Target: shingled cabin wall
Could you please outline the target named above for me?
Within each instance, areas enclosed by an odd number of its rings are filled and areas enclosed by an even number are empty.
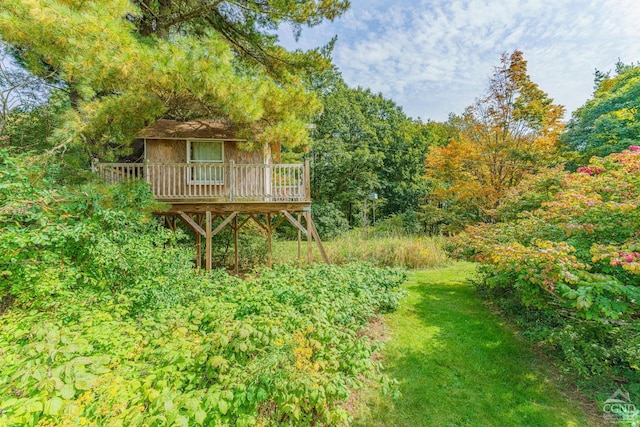
[[[146,143],[146,159],[149,164],[169,164],[184,165],[187,161],[187,140],[180,140],[148,139]],[[160,174],[152,165],[148,170],[148,178],[156,188],[165,187],[170,187],[170,191],[175,194],[187,194],[187,185],[192,185],[191,191],[202,191],[202,189],[194,189],[192,184],[187,183],[184,169],[178,166],[174,170],[163,168]],[[223,151],[223,163],[228,164],[232,161],[237,165],[251,164],[255,165],[264,164],[265,160],[262,151],[255,151],[241,150],[236,141],[225,141]],[[262,189],[265,184],[265,178],[263,174],[258,174],[255,169],[249,170],[241,169],[237,175],[246,188]],[[227,172],[222,184],[198,184],[199,187],[207,186],[216,187],[215,194],[228,194],[226,186],[229,181]]]
[[[227,128],[219,123],[203,121],[197,122],[177,122],[166,120],[159,120],[155,125],[144,130],[140,136],[145,141],[145,159],[150,166],[147,171],[148,178],[155,188],[163,188],[173,194],[186,194],[190,191],[203,192],[202,187],[214,187],[213,193],[222,195],[228,193],[226,186],[229,182],[227,169],[222,183],[202,184],[197,184],[200,188],[195,188],[194,184],[188,182],[184,167],[187,162],[187,141],[224,141],[223,156],[223,164],[227,165],[232,162],[236,165],[258,165],[272,162],[269,151],[265,157],[264,150],[242,150],[238,144],[244,142],[235,138],[233,129]],[[265,175],[258,170],[245,170],[241,168],[237,173],[237,178],[244,183],[245,188],[254,188],[258,191],[263,189],[265,185]],[[154,164],[170,165],[175,164],[175,168],[164,168],[160,171],[153,167]]]
[[[186,140],[176,140],[150,139],[146,141],[146,158],[149,163],[186,163],[187,148],[186,147]],[[237,164],[260,164],[265,163],[264,157],[261,150],[253,151],[245,150],[241,150],[236,141],[224,141],[224,163],[228,163],[231,159]]]

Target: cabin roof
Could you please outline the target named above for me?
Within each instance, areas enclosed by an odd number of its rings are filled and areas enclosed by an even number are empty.
[[[181,121],[159,119],[152,125],[145,128],[138,134],[138,138],[151,139],[208,139],[231,140],[245,140],[236,137],[237,129],[231,125],[223,122],[209,120]]]

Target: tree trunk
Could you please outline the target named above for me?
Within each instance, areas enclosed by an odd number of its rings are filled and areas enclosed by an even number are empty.
[[[171,14],[171,0],[159,0],[159,10],[158,17],[156,21],[156,34],[159,38],[167,40],[169,36],[170,25],[169,25]]]
[[[143,36],[150,36],[154,31],[154,24],[155,20],[148,0],[139,0],[135,2],[139,5],[142,15],[141,19],[137,22],[138,33]]]

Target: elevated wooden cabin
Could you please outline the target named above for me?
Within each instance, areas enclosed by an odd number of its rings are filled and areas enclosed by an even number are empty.
[[[173,204],[253,202],[280,202],[309,203],[309,177],[304,164],[280,164],[272,161],[280,158],[280,144],[268,144],[260,150],[244,150],[240,145],[247,141],[235,137],[236,132],[231,126],[218,122],[204,121],[179,122],[167,120],[158,120],[155,125],[146,128],[138,135],[144,146],[144,161],[140,163],[95,163],[94,170],[109,182],[114,182],[132,178],[144,179],[150,183],[154,196],[159,200]]]
[[[271,232],[284,221],[288,221],[307,237],[308,255],[310,259],[312,236],[316,240],[326,261],[319,237],[311,219],[310,210],[310,187],[309,164],[282,164],[273,161],[280,159],[280,147],[278,143],[267,144],[259,150],[242,149],[246,140],[237,137],[237,131],[233,126],[219,122],[206,120],[185,122],[158,120],[155,124],[142,130],[138,137],[142,142],[144,151],[142,163],[106,163],[94,162],[91,168],[108,182],[117,182],[134,179],[142,179],[148,182],[155,198],[170,205],[169,210],[157,213],[164,216],[169,224],[174,228],[177,220],[184,222],[196,235],[197,265],[201,263],[201,236],[206,239],[205,265],[208,271],[211,267],[211,238],[228,225],[235,231],[236,249],[236,271],[238,263],[237,233],[240,227],[251,219],[267,232],[269,249],[269,264],[271,264]],[[220,224],[213,228],[218,219]],[[302,216],[307,226],[303,226]]]

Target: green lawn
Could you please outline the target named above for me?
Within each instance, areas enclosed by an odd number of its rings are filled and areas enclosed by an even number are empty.
[[[400,398],[392,399],[388,396],[371,395],[363,398],[369,402],[355,424],[370,426],[581,426],[597,425],[594,416],[589,417],[577,404],[566,397],[554,380],[554,372],[544,360],[534,354],[529,344],[502,323],[500,319],[484,306],[473,286],[466,281],[473,273],[474,265],[465,263],[457,263],[451,267],[411,273],[404,287],[408,292],[399,310],[387,317],[387,327],[391,336],[384,349],[384,364],[389,375],[399,381]]]

